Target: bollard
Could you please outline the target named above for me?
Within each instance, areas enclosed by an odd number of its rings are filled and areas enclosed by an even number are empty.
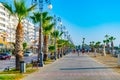
[[[20,61],[20,73],[25,73],[26,71],[26,63],[24,61]]]
[[[118,54],[118,66],[120,66],[120,54]]]

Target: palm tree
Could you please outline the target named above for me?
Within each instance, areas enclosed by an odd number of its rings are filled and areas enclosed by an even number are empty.
[[[48,22],[47,19],[44,26],[43,24],[43,29],[44,41],[44,52],[43,50],[44,54],[44,60],[46,61],[48,57],[47,54],[48,56],[48,42],[49,36],[53,29],[54,25],[54,23],[50,23],[50,19]]]
[[[62,57],[62,51],[63,53],[62,49],[64,42],[64,40],[60,39],[59,38],[57,42],[58,46],[57,45],[58,49],[58,58],[61,57]]]
[[[104,42],[103,47],[103,56],[106,56],[106,52],[105,47],[106,40],[103,40],[103,44]]]
[[[110,48],[109,44],[110,40],[108,39],[106,39],[107,51],[108,54],[110,54]]]
[[[33,20],[33,22],[37,24],[37,23],[40,23],[41,20],[40,15],[42,14],[42,24],[44,24],[42,25],[42,29],[43,29],[43,37],[44,37],[44,49],[43,52],[44,52],[44,60],[47,60],[47,54],[48,54],[48,39],[51,32],[52,30],[54,25],[53,23],[51,23],[51,20],[54,18],[52,16],[48,16],[48,12],[43,12],[43,13],[40,13],[40,12],[35,12],[35,13],[33,13],[35,15],[31,16],[31,18]],[[40,39],[42,37],[39,35],[39,40],[42,40]],[[38,31],[41,32],[41,30]],[[38,58],[40,55],[38,55]],[[39,44],[40,45],[41,43]],[[41,41],[40,42],[41,42]]]
[[[100,42],[101,43],[100,41],[99,41],[95,43],[95,49],[96,47],[99,53]]]
[[[93,41],[91,42],[92,52],[94,52],[94,43],[96,42]]]
[[[64,40],[63,45],[64,45],[63,54],[65,55],[68,50],[68,49],[70,46],[71,45],[69,41],[68,40]],[[74,47],[75,47],[75,46],[74,45]]]
[[[54,54],[53,54],[55,51],[55,46],[51,44],[52,45],[49,45],[48,49],[49,47],[50,57],[52,59],[54,59]]]
[[[116,38],[115,39],[112,35],[109,39],[111,43],[111,45],[112,48],[111,49],[113,55],[114,45],[113,40],[117,39]]]
[[[16,33],[15,48],[16,62],[16,70],[19,70],[20,68],[20,61],[24,60],[23,59],[23,45],[22,47],[23,41],[23,37],[24,39],[23,34],[23,29],[22,20],[28,16],[29,12],[33,10],[35,8],[36,4],[31,6],[28,8],[27,8],[24,0],[14,0],[14,7],[13,9],[12,5],[4,2],[2,3],[4,7],[8,10],[10,14],[16,16],[17,21],[18,19],[18,24],[16,29]]]
[[[105,37],[107,40],[109,37],[109,35],[106,34]]]
[[[58,41],[62,35],[64,33],[62,32],[57,31],[59,30],[54,30],[51,34],[52,37],[57,39],[56,40],[55,43],[56,41],[55,46],[56,50],[58,50]],[[57,53],[59,51],[56,51],[56,55]]]
[[[105,35],[106,41],[107,52],[109,55],[110,51],[109,48],[110,50],[109,41],[110,43],[109,39],[109,35],[105,34],[107,35]]]

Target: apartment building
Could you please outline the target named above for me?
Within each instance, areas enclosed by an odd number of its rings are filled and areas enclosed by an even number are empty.
[[[24,42],[26,42],[30,45],[34,45],[35,35],[35,28],[34,24],[29,21],[25,19],[24,21],[23,19],[24,32]]]
[[[7,9],[4,8],[0,2],[0,35],[3,35],[1,36],[0,37],[0,44],[11,43],[11,42],[15,42],[16,29],[18,21],[16,17],[9,14],[7,10]],[[35,29],[33,28],[35,28],[33,23],[32,23],[26,19],[25,19],[21,22],[23,22],[24,32],[24,42],[26,42],[30,45],[32,45],[33,40],[34,42],[34,37]]]

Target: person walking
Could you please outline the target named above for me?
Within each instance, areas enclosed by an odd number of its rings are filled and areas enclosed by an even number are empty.
[[[82,48],[82,55],[84,55],[85,50],[86,49]]]

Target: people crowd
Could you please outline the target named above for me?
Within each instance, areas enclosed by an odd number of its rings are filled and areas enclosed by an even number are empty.
[[[79,57],[79,55],[84,55],[85,53],[89,53],[89,50],[88,49],[84,50],[86,49],[84,48],[80,49],[73,49],[73,53],[77,53]]]

